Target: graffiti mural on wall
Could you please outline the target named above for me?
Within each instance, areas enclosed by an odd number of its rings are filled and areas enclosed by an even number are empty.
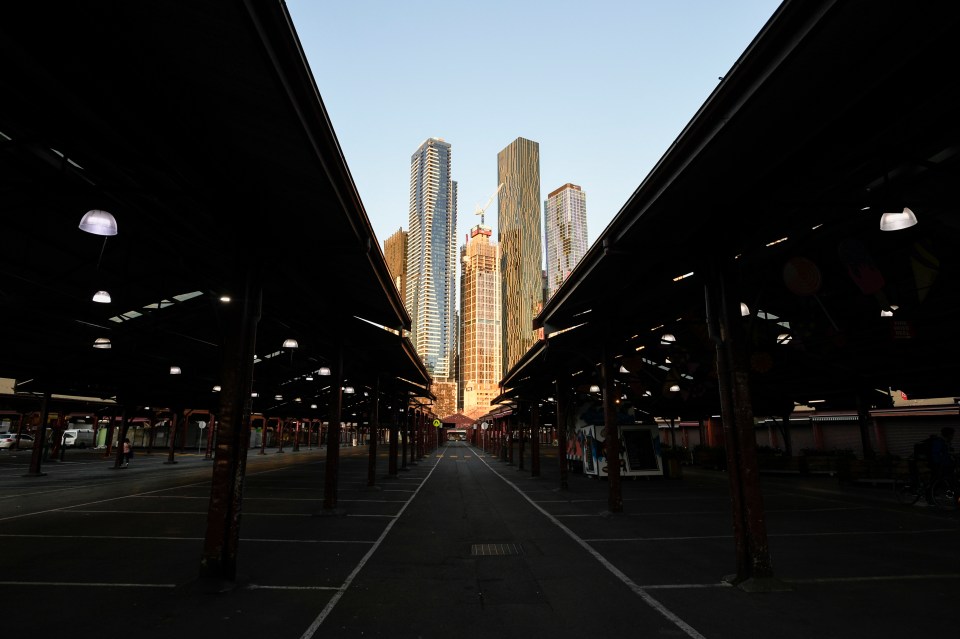
[[[639,423],[631,409],[618,413],[620,460],[620,474],[624,476],[653,475],[663,474],[660,450],[659,429],[655,423]],[[605,477],[608,473],[607,444],[607,429],[604,423],[602,410],[593,404],[581,406],[578,411],[573,431],[569,433],[566,445],[566,456],[575,469],[594,476]]]

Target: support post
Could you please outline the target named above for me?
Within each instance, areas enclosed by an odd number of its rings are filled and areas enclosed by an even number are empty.
[[[556,416],[558,444],[558,455],[560,479],[560,486],[561,490],[569,490],[568,476],[567,443],[568,402],[569,398],[566,389],[558,380],[555,384]]]
[[[614,372],[617,368],[608,347],[604,345],[602,352],[601,369],[603,388],[602,400],[605,431],[604,446],[606,453],[608,488],[608,510],[612,513],[622,513],[623,507],[620,466],[619,430],[616,399],[619,397],[616,391]]]
[[[416,408],[411,408],[408,412],[407,418],[401,428],[401,465],[400,470],[407,471],[407,457],[408,435],[410,429],[416,418],[417,410]]]
[[[325,470],[324,497],[323,509],[328,512],[336,509],[337,505],[339,452],[341,433],[341,421],[343,394],[343,352],[341,347],[339,351],[333,374],[333,382],[329,416],[329,421]]]
[[[373,391],[372,404],[369,423],[369,437],[368,470],[367,485],[370,487],[375,486],[376,480],[376,467],[377,447],[379,431],[380,379],[378,375],[375,380]]]
[[[258,275],[249,263],[240,297],[226,309],[227,332],[225,337],[216,441],[205,537],[199,572],[201,580],[213,591],[224,590],[226,584],[236,579],[236,572],[242,497],[250,429],[250,416],[252,408],[253,359],[255,350],[257,326],[260,318],[262,293]]]
[[[175,459],[175,446],[177,439],[177,433],[179,426],[182,410],[176,407],[171,414],[169,432],[168,458],[163,464],[174,464],[178,463]],[[118,441],[118,454],[122,449],[122,434]],[[123,431],[124,427],[122,422],[121,428]]]
[[[540,428],[540,413],[538,400],[534,399],[531,404],[530,413],[531,452],[531,477],[540,477],[540,463],[539,450]]]
[[[50,393],[45,392],[42,397],[40,409],[40,423],[36,435],[31,453],[31,459],[29,471],[25,476],[43,476],[46,474],[41,471],[41,466],[46,437],[46,425],[49,414],[49,407]]]
[[[773,579],[759,478],[746,352],[742,332],[738,302],[730,289],[728,277],[717,268],[707,268],[708,278],[705,291],[706,315],[709,333],[716,343],[718,379],[727,456],[727,470],[731,491],[731,504],[733,511],[737,573],[724,579],[745,590],[766,590],[781,589]]]

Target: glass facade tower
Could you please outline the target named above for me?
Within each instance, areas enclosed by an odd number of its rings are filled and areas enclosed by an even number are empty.
[[[430,138],[421,144],[411,158],[410,182],[409,221],[407,236],[407,263],[405,303],[411,318],[411,340],[433,380],[446,380],[451,377],[455,342],[454,338],[456,297],[456,260],[457,184],[451,178],[451,145],[440,138]]]
[[[588,246],[585,194],[579,186],[568,183],[550,193],[544,204],[545,257],[547,281],[547,298],[553,295],[584,255]]]

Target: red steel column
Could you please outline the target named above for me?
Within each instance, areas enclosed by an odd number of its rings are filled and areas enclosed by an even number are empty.
[[[172,411],[170,421],[169,434],[168,457],[164,464],[174,464],[178,463],[175,459],[175,446],[177,438],[177,432],[180,419],[181,408],[177,408]],[[124,411],[124,416],[121,428],[121,435],[117,441],[121,442],[126,430],[126,414]],[[122,450],[122,446],[118,445],[118,455]]]
[[[531,445],[531,476],[536,477],[540,476],[540,453],[539,449],[540,431],[540,413],[538,400],[535,398],[531,404],[530,417]]]
[[[742,327],[738,301],[731,296],[724,275],[715,268],[707,268],[708,280],[705,287],[706,315],[710,337],[716,342],[718,378],[727,455],[727,472],[730,484],[734,523],[737,574],[727,579],[736,585],[753,578],[773,578],[759,478],[746,352],[743,347]]]
[[[555,385],[556,415],[556,426],[558,446],[558,456],[561,490],[569,489],[568,478],[567,439],[567,424],[568,398],[566,388],[562,387],[559,381]]]
[[[380,391],[379,376],[377,376],[375,382],[373,390],[372,404],[369,423],[369,439],[368,470],[367,485],[373,487],[376,482],[376,469],[377,443],[379,432],[379,415]]]
[[[262,294],[255,265],[249,265],[239,298],[225,308],[227,331],[223,350],[224,358],[221,370],[221,389],[217,426],[216,444],[205,537],[199,572],[202,580],[209,581],[212,589],[220,590],[222,580],[233,581],[236,577],[236,564],[239,541],[239,524],[250,428],[250,416],[252,405],[253,361]]]
[[[603,394],[602,398],[605,430],[606,430],[604,442],[609,491],[608,500],[608,508],[611,513],[619,513],[623,511],[623,506],[620,469],[620,459],[619,430],[616,399],[618,398],[615,385],[614,372],[617,368],[608,347],[604,344],[601,365],[601,370],[603,386]]]
[[[343,392],[343,353],[340,349],[333,373],[331,402],[329,416],[329,424],[325,471],[324,499],[323,509],[327,511],[335,510],[337,504],[337,489],[339,458],[339,451],[341,431],[340,424],[342,410]]]

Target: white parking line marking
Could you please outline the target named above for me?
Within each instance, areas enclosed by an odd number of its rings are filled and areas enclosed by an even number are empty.
[[[175,588],[177,584],[159,584],[137,583],[116,583],[94,582],[34,582],[12,581],[0,581],[0,585],[23,586],[41,586],[46,587],[50,586],[91,587],[118,587],[141,588]]]
[[[601,563],[606,569],[614,575],[652,608],[657,611],[679,628],[691,639],[706,639],[706,638],[649,594],[587,543],[567,527],[532,500],[514,483],[490,467],[487,461],[482,461],[490,470],[494,472],[534,507]]]

